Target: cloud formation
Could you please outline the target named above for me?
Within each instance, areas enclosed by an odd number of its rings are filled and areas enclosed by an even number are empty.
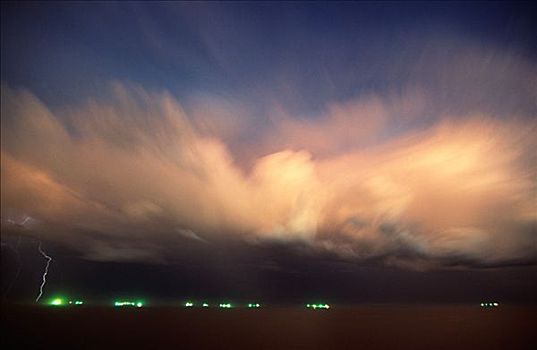
[[[435,122],[421,128],[393,132],[395,115],[414,124],[412,117],[424,108],[427,95],[419,93],[388,99],[373,96],[330,106],[324,115],[312,120],[294,117],[288,113],[278,113],[253,150],[250,162],[237,161],[225,140],[231,136],[224,119],[217,119],[219,104],[213,106],[212,114],[187,113],[171,95],[116,83],[110,88],[110,98],[52,110],[30,92],[2,86],[1,196],[3,232],[11,230],[7,219],[28,215],[38,222],[30,230],[32,235],[67,245],[93,260],[165,260],[185,239],[206,245],[234,239],[256,245],[265,242],[299,242],[312,251],[329,252],[346,259],[379,259],[385,263],[414,267],[448,265],[453,263],[490,265],[517,262],[537,262],[536,170],[535,166],[536,124],[532,119],[511,117],[507,121],[483,114],[438,116]]]

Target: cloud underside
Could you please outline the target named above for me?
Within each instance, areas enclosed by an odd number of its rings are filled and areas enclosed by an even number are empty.
[[[497,118],[479,112],[468,115],[438,115],[427,126],[394,129],[402,116],[412,126],[415,109],[423,108],[427,95],[407,94],[391,100],[374,96],[329,107],[324,115],[309,120],[280,113],[257,141],[242,145],[250,150],[247,160],[234,155],[229,139],[241,139],[220,120],[197,113],[187,114],[172,96],[116,83],[110,88],[110,99],[52,110],[29,92],[2,86],[1,202],[3,231],[11,230],[6,220],[29,215],[34,220],[23,229],[40,238],[65,244],[79,251],[84,257],[96,260],[160,260],[182,252],[182,241],[210,244],[235,240],[258,246],[268,242],[298,243],[313,253],[328,252],[349,260],[377,259],[387,264],[417,268],[430,265],[474,264],[493,265],[517,261],[535,263],[537,256],[536,210],[535,123],[531,119],[512,116]],[[249,133],[244,126],[239,132]]]

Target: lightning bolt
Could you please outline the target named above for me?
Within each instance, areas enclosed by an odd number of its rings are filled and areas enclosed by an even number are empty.
[[[46,258],[47,262],[45,268],[42,278],[42,282],[40,286],[40,291],[35,301],[38,302],[42,296],[44,287],[46,283],[46,278],[50,264],[53,259],[48,255],[46,253],[42,248],[42,244],[43,243],[39,242],[38,249],[42,256]]]

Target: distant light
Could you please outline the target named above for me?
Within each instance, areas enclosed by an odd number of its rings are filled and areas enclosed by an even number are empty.
[[[61,298],[54,298],[56,299],[52,299],[49,303],[50,305],[59,306],[64,305],[65,301]]]
[[[203,302],[202,307],[209,307],[209,304],[208,303],[204,303]]]
[[[482,307],[490,308],[491,307],[498,307],[499,305],[499,303],[497,302],[481,302],[480,305]]]
[[[193,307],[194,305],[194,303],[190,301],[188,301],[185,303],[185,307]]]
[[[229,303],[222,303],[218,305],[220,306],[218,307],[223,308],[230,308],[233,306]]]
[[[135,301],[126,301],[120,300],[114,302],[114,306],[119,307],[137,307],[139,308],[143,306],[143,302],[141,301],[133,302]]]

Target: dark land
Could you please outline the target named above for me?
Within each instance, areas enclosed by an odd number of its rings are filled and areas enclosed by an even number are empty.
[[[457,305],[379,305],[335,306],[328,310],[313,310],[297,307],[269,307],[258,309],[191,309],[167,307],[122,308],[85,306],[79,307],[61,307],[2,305],[1,349],[69,348],[74,349],[130,349],[134,348],[153,349],[537,349],[537,306],[505,305],[491,309],[484,309],[476,305]]]

